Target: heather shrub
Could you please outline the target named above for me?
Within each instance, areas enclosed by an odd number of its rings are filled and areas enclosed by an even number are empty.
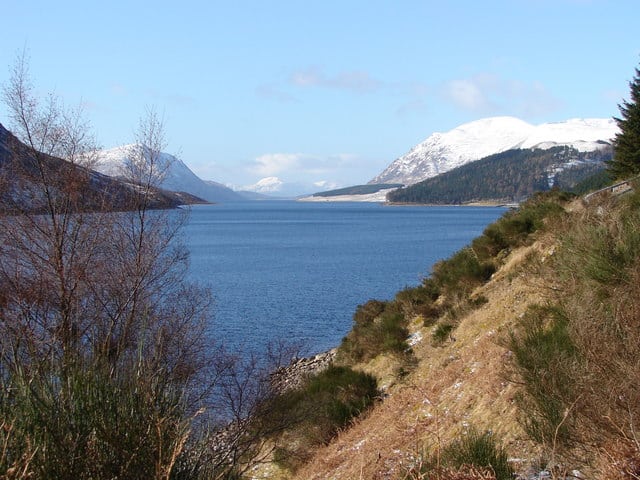
[[[508,462],[508,456],[504,448],[498,445],[494,436],[489,432],[480,433],[472,429],[445,447],[441,453],[441,463],[450,467],[459,468],[465,465],[471,465],[475,467],[484,467],[492,470],[495,476],[496,480],[509,480],[513,478],[513,471]]]
[[[472,242],[472,247],[480,259],[488,260],[496,256],[504,250],[531,243],[531,235],[539,230],[543,229],[547,223],[561,217],[564,212],[562,205],[571,198],[569,194],[555,191],[536,194],[515,210],[508,212],[484,230],[483,234]]]
[[[432,345],[437,346],[442,345],[446,341],[451,338],[451,334],[455,328],[455,324],[445,321],[437,324],[432,333]]]
[[[408,335],[406,318],[395,303],[372,300],[363,305],[358,307],[354,316],[354,323],[352,329],[343,339],[339,349],[339,355],[346,360],[354,362],[367,361],[383,353],[396,353],[401,354],[409,348],[406,342]]]
[[[573,403],[577,395],[575,391],[575,366],[578,361],[579,353],[574,345],[566,315],[559,308],[532,306],[520,322],[517,331],[510,334],[509,347],[513,354],[516,375],[523,386],[525,394],[519,398],[522,414],[522,422],[525,429],[533,439],[548,445],[558,445],[569,442],[571,432],[572,418],[568,416],[567,408]]]
[[[488,280],[495,271],[495,267],[490,262],[482,262],[471,248],[467,247],[459,251],[447,260],[441,261],[434,265],[431,277],[437,286],[439,286],[444,294],[462,296],[466,296],[470,294],[472,290]]]
[[[432,279],[425,279],[422,285],[415,287],[409,287],[402,290],[396,294],[395,301],[401,310],[405,317],[410,318],[418,316],[422,317],[426,326],[438,317],[440,311],[435,302],[440,294],[439,290]]]

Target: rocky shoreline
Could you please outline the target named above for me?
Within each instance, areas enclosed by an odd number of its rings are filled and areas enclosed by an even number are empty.
[[[281,393],[301,387],[306,379],[310,376],[318,373],[329,367],[335,358],[337,352],[337,348],[309,357],[295,358],[286,366],[280,367],[270,374],[270,382],[272,389],[276,392]]]

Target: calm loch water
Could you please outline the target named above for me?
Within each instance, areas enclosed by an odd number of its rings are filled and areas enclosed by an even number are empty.
[[[468,243],[504,212],[502,208],[462,207],[393,207],[367,203],[311,203],[272,201],[202,206],[194,206],[184,233],[187,246],[191,253],[190,275],[195,280],[210,286],[215,299],[213,326],[215,337],[233,347],[261,351],[267,343],[280,339],[303,344],[305,353],[314,353],[336,346],[351,326],[352,316],[356,307],[370,299],[390,299],[403,287],[416,285],[427,275],[435,262],[448,256]]]

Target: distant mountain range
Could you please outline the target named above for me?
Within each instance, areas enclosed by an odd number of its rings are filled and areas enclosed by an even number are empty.
[[[51,198],[65,196],[72,179],[81,180],[84,186],[78,198],[74,200],[76,209],[87,211],[104,211],[127,210],[135,203],[136,193],[136,186],[58,158],[36,152],[21,142],[0,124],[0,213],[37,213],[46,210],[48,199],[45,198],[41,181],[43,174],[47,179],[47,184]],[[148,205],[152,208],[173,208],[183,204],[203,202],[202,200],[186,193],[177,193],[154,188]]]
[[[185,165],[181,160],[170,154],[161,152],[158,161],[167,169],[165,177],[160,186],[164,189],[179,192],[186,192],[213,203],[246,200],[245,196],[217,182],[202,180]],[[117,178],[121,178],[128,162],[131,149],[140,148],[135,145],[126,145],[110,149],[98,151],[98,162],[96,170],[106,175]]]
[[[526,149],[547,149],[559,146],[568,146],[580,152],[590,152],[607,146],[618,131],[615,121],[611,119],[574,119],[557,123],[547,123],[535,126],[514,117],[492,117],[464,124],[446,133],[434,133],[407,153],[394,161],[381,173],[370,181],[369,184],[391,183],[414,184],[474,161],[509,150]]]

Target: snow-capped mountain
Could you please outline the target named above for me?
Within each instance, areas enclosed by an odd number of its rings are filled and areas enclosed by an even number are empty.
[[[465,164],[506,150],[537,148],[546,149],[556,146],[570,146],[582,152],[593,151],[609,143],[619,130],[613,119],[572,119],[564,122],[533,125],[514,117],[492,117],[464,124],[446,133],[435,133],[393,162],[379,175],[370,181],[371,184],[386,183],[396,183],[413,184],[438,175]]]
[[[213,202],[238,201],[244,199],[240,194],[221,184],[215,182],[202,180],[185,165],[181,160],[170,154],[161,152],[158,159],[162,169],[167,168],[160,186],[167,190],[189,193],[208,201]],[[133,149],[140,148],[134,144],[98,151],[98,162],[95,169],[103,174],[118,178],[124,176],[130,161],[130,154]]]

